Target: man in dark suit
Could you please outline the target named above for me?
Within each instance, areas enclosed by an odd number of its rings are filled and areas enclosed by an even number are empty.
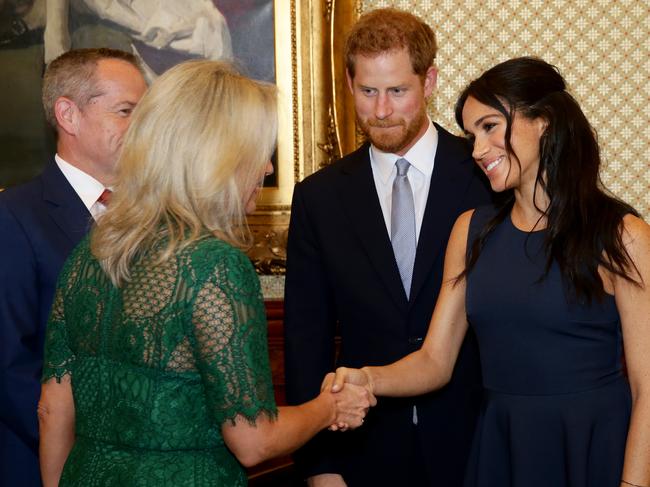
[[[290,403],[299,403],[317,396],[324,375],[338,366],[386,365],[421,347],[441,284],[445,248],[453,223],[463,211],[489,201],[489,192],[474,163],[467,143],[430,121],[426,113],[426,101],[435,88],[436,71],[433,65],[436,49],[434,33],[424,22],[410,14],[392,9],[382,9],[363,14],[348,36],[345,53],[348,85],[354,97],[357,120],[370,143],[302,181],[295,187],[289,233],[285,299],[285,327],[287,394]],[[420,486],[457,487],[461,484],[480,402],[480,372],[475,338],[468,333],[450,384],[440,391],[415,398],[381,398],[360,429],[346,433],[325,432],[303,448],[294,458],[311,486]],[[341,337],[339,355],[335,358],[335,335]]]
[[[66,52],[47,67],[43,83],[43,100],[46,117],[57,133],[57,153],[40,176],[29,182],[0,193],[0,227],[2,231],[0,242],[0,481],[1,485],[26,487],[39,486],[37,401],[39,397],[45,327],[53,297],[57,276],[68,254],[87,232],[93,219],[105,209],[106,199],[104,191],[112,184],[117,156],[133,109],[146,90],[146,84],[134,56],[125,52],[107,49],[90,49]]]

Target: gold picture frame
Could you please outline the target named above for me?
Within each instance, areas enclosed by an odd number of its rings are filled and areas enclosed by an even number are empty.
[[[294,184],[353,149],[356,145],[354,109],[346,87],[342,54],[342,44],[346,30],[359,14],[359,2],[355,0],[274,0],[273,5],[273,28],[275,55],[275,76],[279,91],[279,126],[276,174],[273,186],[262,190],[257,211],[248,218],[255,244],[247,251],[260,274],[284,274],[286,258],[286,239]],[[42,73],[43,40],[41,35],[29,48],[5,49],[1,60],[17,72],[30,71],[30,109],[16,104],[15,113],[28,113],[36,121],[22,125],[30,128],[29,139],[14,136],[13,124],[7,123],[8,138],[23,151],[36,147],[38,154],[21,154],[19,166],[3,167],[0,173],[0,187],[18,184],[38,174],[54,149],[50,131],[46,130],[40,105],[40,77]],[[128,31],[97,18],[83,17],[83,21],[107,38],[103,30],[110,29],[112,40],[130,42]],[[12,102],[19,103],[18,97],[11,96]],[[21,74],[21,83],[26,85],[25,76]],[[111,47],[124,48],[120,43]],[[28,52],[31,57],[22,59]],[[15,67],[18,57],[21,63]]]
[[[342,45],[346,31],[359,15],[359,2],[355,0],[275,0],[274,5],[275,27],[276,79],[279,93],[279,126],[277,156],[277,185],[262,190],[257,211],[248,218],[255,242],[248,253],[260,274],[283,274],[285,269],[287,233],[294,185],[305,177],[325,166],[356,147],[356,130],[353,103],[346,85]]]

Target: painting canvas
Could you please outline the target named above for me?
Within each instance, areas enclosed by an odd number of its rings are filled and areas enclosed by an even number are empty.
[[[359,13],[357,1],[334,2],[319,0],[0,0],[0,189],[24,182],[39,173],[54,153],[54,136],[44,120],[40,101],[41,79],[46,61],[70,47],[113,46],[138,53],[154,76],[176,63],[189,58],[217,58],[229,52],[245,74],[257,79],[277,83],[279,95],[278,110],[279,123],[274,175],[266,180],[256,212],[248,218],[256,242],[248,253],[260,273],[283,274],[286,255],[286,236],[294,184],[353,148],[357,142],[352,101],[344,84],[341,50],[342,35]]]
[[[104,0],[0,0],[0,105],[3,109],[0,121],[0,189],[24,182],[40,172],[54,152],[54,135],[44,120],[40,99],[41,79],[45,64],[70,48],[99,47],[112,47],[135,53],[141,60],[150,80],[175,64],[191,58],[232,59],[245,74],[259,80],[275,82],[274,1],[269,0],[115,0],[108,2]],[[265,182],[272,187],[278,183],[275,178]]]

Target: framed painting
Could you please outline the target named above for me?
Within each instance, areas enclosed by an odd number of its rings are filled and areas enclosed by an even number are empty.
[[[174,64],[193,58],[232,59],[249,77],[275,83],[275,4],[273,0],[119,0],[108,2],[101,0],[9,0],[0,3],[0,65],[3,75],[0,81],[0,98],[5,116],[0,119],[0,138],[5,149],[0,156],[0,188],[24,182],[40,172],[55,150],[53,131],[46,126],[41,107],[41,80],[45,65],[69,49],[93,47],[110,47],[134,53],[139,58],[149,82]],[[270,184],[276,185],[276,180],[271,177]]]
[[[280,95],[280,123],[277,156],[277,181],[263,190],[257,213],[248,219],[256,242],[249,253],[260,274],[283,274],[285,270],[287,233],[293,187],[297,182],[355,148],[358,143],[353,103],[347,88],[342,50],[345,31],[358,18],[360,6],[355,0],[276,0],[274,6],[275,14],[276,80]]]
[[[46,63],[69,48],[109,46],[135,52],[142,60],[151,79],[178,62],[195,57],[213,58],[230,57],[251,77],[277,84],[279,91],[279,132],[274,175],[265,182],[256,213],[248,219],[256,241],[248,253],[261,274],[283,274],[286,255],[286,236],[294,184],[353,148],[356,142],[354,112],[345,84],[341,42],[345,30],[358,14],[357,2],[353,0],[183,0],[118,0],[107,3],[101,0],[14,0],[0,3],[0,102],[4,116],[0,118],[0,139],[3,149],[0,155],[0,189],[22,183],[39,173],[55,152],[54,133],[46,126],[40,102],[41,80]]]

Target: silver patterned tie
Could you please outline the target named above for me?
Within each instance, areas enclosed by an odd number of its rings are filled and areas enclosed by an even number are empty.
[[[407,175],[411,164],[405,159],[401,158],[396,161],[397,174],[393,183],[392,192],[391,223],[391,241],[400,275],[407,297],[409,297],[411,285],[416,248],[415,217],[413,193]]]

